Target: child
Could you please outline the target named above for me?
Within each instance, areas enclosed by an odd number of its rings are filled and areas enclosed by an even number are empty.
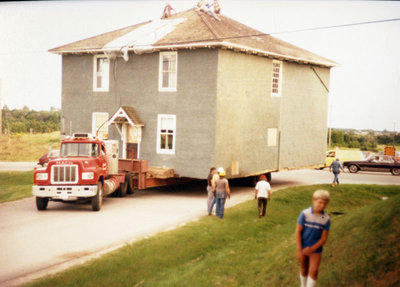
[[[260,218],[265,215],[268,201],[271,197],[271,189],[270,185],[267,180],[265,175],[263,174],[262,174],[259,179],[255,187],[255,199],[258,199],[258,206],[259,218]]]
[[[318,271],[321,260],[322,250],[322,246],[326,243],[330,226],[330,218],[324,211],[330,199],[329,191],[324,190],[318,190],[314,192],[312,200],[313,202],[313,206],[302,211],[298,219],[295,233],[296,235],[297,256],[301,266],[300,281],[301,279],[301,287],[312,287],[316,286],[316,282],[318,275]]]

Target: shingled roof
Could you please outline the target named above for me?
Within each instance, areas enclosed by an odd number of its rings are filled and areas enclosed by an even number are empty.
[[[220,48],[282,60],[328,67],[337,66],[335,62],[295,46],[291,44],[249,27],[221,14],[216,18],[209,14],[193,8],[189,10],[175,14],[165,19],[150,21],[120,29],[49,50],[50,52],[60,54],[103,53],[122,53],[127,50],[138,54],[169,50],[205,48]]]

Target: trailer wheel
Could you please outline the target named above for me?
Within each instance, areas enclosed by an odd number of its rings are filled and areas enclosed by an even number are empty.
[[[36,197],[36,205],[38,210],[43,211],[41,210],[46,210],[48,205],[49,199],[50,198]]]
[[[97,185],[98,188],[96,196],[95,195],[92,199],[92,210],[95,211],[99,211],[101,208],[103,196],[103,186],[102,182],[99,181]]]
[[[128,181],[128,175],[125,176],[125,181],[122,183],[120,185],[117,192],[117,196],[121,197],[125,197],[126,196],[129,182]]]

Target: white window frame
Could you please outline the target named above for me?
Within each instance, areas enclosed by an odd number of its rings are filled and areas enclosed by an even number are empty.
[[[157,153],[160,154],[171,154],[171,155],[175,154],[176,136],[176,115],[164,114],[158,114],[157,129]],[[161,148],[161,135],[163,134],[170,135],[172,134],[172,149],[169,149]],[[167,130],[166,132],[162,132],[162,124],[163,120],[172,121],[170,122],[171,126]],[[167,131],[171,130],[173,132],[171,133]]]
[[[93,112],[92,115],[92,135],[95,136],[96,136],[101,139],[107,139],[108,137],[108,122],[104,122],[104,123],[101,127],[98,135],[96,135],[96,131],[100,127],[96,126],[96,117],[99,116],[106,116],[103,118],[109,119],[109,114],[104,112]]]
[[[107,56],[103,55],[94,55],[93,60],[94,58],[93,71],[93,91],[100,92],[108,92],[109,90],[109,80],[110,60]],[[97,70],[98,66],[98,59],[107,59],[107,64],[104,69],[98,72]],[[101,87],[97,87],[98,81],[98,76],[101,76],[102,81],[100,82],[102,83]]]
[[[162,92],[172,92],[177,91],[177,86],[178,66],[178,53],[175,51],[171,52],[160,52],[159,61],[159,91]],[[164,58],[171,58],[171,56],[175,56],[175,71],[170,70],[166,71],[163,70],[164,64],[163,66]],[[169,82],[169,86],[167,87],[163,87],[164,73],[165,72],[167,72],[169,77],[174,76]]]
[[[281,96],[282,88],[282,74],[283,66],[282,61],[274,60],[272,62],[272,66],[271,85],[271,96],[274,97],[279,97]],[[278,67],[279,71],[276,70]],[[277,84],[276,82],[277,80]]]

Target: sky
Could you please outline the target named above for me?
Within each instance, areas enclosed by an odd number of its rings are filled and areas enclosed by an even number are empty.
[[[337,128],[383,130],[400,132],[400,2],[395,1],[254,1],[219,0],[222,14],[253,28],[276,37],[339,63],[338,67],[331,69],[328,111],[328,127]],[[34,110],[48,110],[52,107],[61,109],[61,56],[49,53],[49,49],[103,33],[146,21],[160,18],[166,1],[129,1],[50,1],[0,2],[0,106],[6,105],[11,109],[27,107]],[[177,12],[193,8],[197,1],[182,0],[178,1],[168,1]],[[315,28],[384,20],[397,19],[397,20],[369,24],[345,26],[327,29],[315,29]]]

